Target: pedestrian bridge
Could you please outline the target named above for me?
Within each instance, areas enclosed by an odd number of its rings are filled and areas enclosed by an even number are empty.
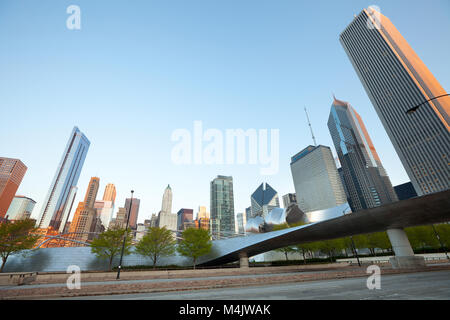
[[[213,241],[212,249],[210,253],[198,259],[198,265],[208,266],[219,265],[236,261],[243,257],[249,257],[279,248],[304,242],[326,240],[360,234],[376,232],[413,226],[445,222],[450,221],[450,190],[430,194],[348,214],[324,221],[277,231]],[[24,256],[20,254],[11,256],[6,263],[4,272],[34,271],[66,271],[68,266],[77,265],[83,270],[107,270],[107,262],[99,259],[91,253],[89,247],[69,247],[67,248],[44,248],[29,252]],[[176,255],[171,257],[161,258],[158,265],[173,265],[188,266],[192,265],[191,259]],[[136,254],[132,254],[124,257],[123,266],[132,265],[150,265],[151,261]],[[118,264],[117,260],[114,265]]]

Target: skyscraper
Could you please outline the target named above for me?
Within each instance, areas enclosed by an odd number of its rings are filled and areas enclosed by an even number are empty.
[[[127,198],[125,202],[125,206],[124,206],[127,211],[127,215],[130,214],[129,223],[129,227],[134,230],[137,228],[137,222],[139,211],[140,203],[140,199],[136,198],[132,198],[132,203],[131,198]],[[131,213],[130,210],[130,201],[131,203]]]
[[[0,219],[5,217],[8,210],[19,186],[27,170],[27,168],[19,159],[15,159],[0,157]]]
[[[287,208],[290,204],[294,203],[297,204],[297,198],[295,193],[289,193],[283,196],[283,202],[284,208]]]
[[[114,184],[110,183],[108,183],[105,188],[104,194],[102,200],[106,201],[110,201],[114,204],[116,196],[116,189]]]
[[[170,185],[168,185],[165,190],[163,195],[161,211],[164,212],[168,213],[172,213],[172,191],[170,187]]]
[[[108,227],[110,222],[112,219],[114,209],[114,205],[112,201],[102,200],[97,200],[94,205],[94,209],[95,208],[97,212],[97,216],[100,218],[102,225],[106,228]]]
[[[18,195],[13,198],[13,199],[9,208],[6,214],[8,218],[8,220],[19,220],[23,219],[30,218],[32,212],[36,202],[32,199],[24,196]]]
[[[84,201],[79,203],[77,209],[70,225],[69,233],[75,233],[73,239],[86,242],[88,239],[92,239],[93,235],[88,232],[94,232],[96,228],[97,218],[97,212],[94,206],[96,198],[98,192],[100,179],[97,177],[91,177],[85,196]]]
[[[40,216],[37,222],[39,228],[46,228],[50,226],[56,229],[60,228],[63,213],[65,209],[70,203],[70,195],[72,191],[72,187],[76,186],[90,143],[83,133],[76,127],[74,127],[70,136],[68,142],[64,151],[48,193],[43,203]]]
[[[277,192],[267,183],[262,183],[254,192],[251,196],[251,217],[261,216],[261,217],[265,218],[266,216],[272,209],[280,206]]]
[[[368,95],[397,153],[415,189],[419,195],[445,190],[450,187],[449,167],[450,141],[449,123],[450,101],[450,96],[438,98],[428,102],[426,101],[446,94],[446,92],[389,19],[371,7],[363,10],[340,35],[340,40]],[[413,114],[406,114],[406,111],[424,102]]]
[[[233,180],[231,176],[219,176],[210,182],[210,203],[212,235],[217,239],[224,237],[230,236],[235,233],[234,209]]]
[[[330,208],[346,203],[347,201],[346,197],[330,148],[322,145],[314,146],[310,145],[292,157],[290,166],[299,207],[303,212],[308,212]]]
[[[187,226],[193,223],[193,209],[189,209],[183,208],[177,212],[177,230],[185,230]]]
[[[347,102],[341,101],[334,98],[331,109],[328,121],[328,127],[342,167],[344,186],[345,184],[348,193],[349,203],[353,211],[375,207],[398,200],[389,178],[386,173],[364,124],[360,116],[352,106]]]

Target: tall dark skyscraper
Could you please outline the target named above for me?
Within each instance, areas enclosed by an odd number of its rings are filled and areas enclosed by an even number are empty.
[[[414,113],[406,114],[408,110],[426,101],[447,93],[388,18],[372,8],[363,10],[340,35],[340,40],[384,126],[416,191],[420,195],[436,192],[450,188],[450,171],[449,167],[450,143],[449,121],[450,105],[450,96],[438,98],[423,104]],[[419,29],[421,24],[416,24]]]
[[[73,202],[76,192],[76,187],[90,144],[89,140],[85,136],[77,127],[74,127],[70,136],[47,195],[43,203],[40,216],[37,222],[39,228],[46,228],[50,226],[56,229],[60,228],[64,212],[67,206],[71,206]]]
[[[210,212],[212,231],[213,236],[217,238],[226,237],[235,233],[234,203],[233,188],[233,180],[231,176],[219,176],[213,180],[210,185]]]
[[[353,211],[370,208],[398,200],[389,178],[386,173],[382,165],[378,155],[362,120],[360,116],[350,104],[346,102],[334,99],[328,121],[328,127],[342,167],[343,179],[348,195],[350,205]]]

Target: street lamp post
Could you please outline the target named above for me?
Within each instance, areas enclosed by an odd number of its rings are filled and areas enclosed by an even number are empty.
[[[118,271],[116,279],[120,279],[120,274],[123,256],[126,242],[128,235],[128,229],[129,221],[131,213],[132,203],[134,190],[131,190],[131,196],[129,210],[128,210],[126,226],[125,231],[123,243],[121,253],[120,259],[118,267]]]
[[[442,242],[438,233],[433,224],[431,225],[436,237],[438,240],[440,244],[441,248],[445,253],[447,259],[450,259],[448,255],[447,250],[444,249],[444,246]]]
[[[444,95],[440,95],[427,100],[411,108],[406,111],[406,114],[411,114],[415,112],[420,106],[428,102],[445,96],[449,96],[450,94],[442,94]]]
[[[353,253],[355,254],[359,267],[361,267],[361,265],[357,251],[352,237],[350,234],[350,238],[352,246]],[[347,208],[343,210],[343,215],[349,214],[350,213],[345,213],[345,211],[349,208],[351,207],[349,205]]]

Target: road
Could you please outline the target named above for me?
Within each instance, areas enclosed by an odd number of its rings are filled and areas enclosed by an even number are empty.
[[[135,300],[259,300],[314,300],[318,299],[335,300],[372,300],[377,299],[390,300],[394,299],[406,300],[413,299],[436,300],[450,300],[450,271],[434,271],[427,272],[387,275],[381,276],[381,289],[369,290],[366,285],[367,277],[334,280],[312,281],[295,283],[245,287],[179,291],[175,292],[130,294],[120,295],[94,296],[66,298],[65,299],[99,300],[112,299]]]

